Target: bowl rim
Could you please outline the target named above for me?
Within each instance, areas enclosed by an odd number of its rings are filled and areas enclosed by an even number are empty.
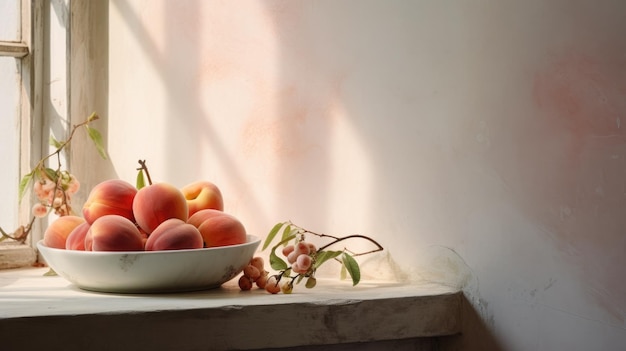
[[[118,255],[144,255],[173,254],[196,253],[217,251],[227,249],[232,249],[244,246],[260,244],[261,238],[255,235],[247,234],[247,242],[241,244],[237,244],[204,248],[194,249],[163,250],[147,251],[143,250],[131,251],[96,251],[72,250],[49,247],[43,242],[43,238],[36,243],[37,248],[47,250],[54,252],[62,252],[79,255],[95,256]]]

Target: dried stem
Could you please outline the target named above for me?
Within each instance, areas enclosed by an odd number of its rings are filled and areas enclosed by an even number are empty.
[[[36,217],[34,215],[27,226],[20,226],[12,235],[7,233],[0,227],[0,242],[7,239],[11,239],[15,241],[19,242],[23,244],[26,240],[32,228],[32,226]]]

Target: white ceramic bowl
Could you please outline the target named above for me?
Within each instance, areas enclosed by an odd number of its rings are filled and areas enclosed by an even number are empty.
[[[248,235],[248,241],[244,244],[202,249],[154,251],[101,252],[56,249],[45,246],[42,241],[37,243],[38,249],[49,266],[59,275],[82,289],[103,292],[126,293],[159,293],[201,290],[215,288],[232,279],[240,273],[253,256],[261,241],[257,236]]]

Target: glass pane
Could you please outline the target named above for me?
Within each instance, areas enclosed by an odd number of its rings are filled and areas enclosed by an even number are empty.
[[[20,26],[20,0],[0,0],[0,41],[21,41]]]
[[[0,197],[1,201],[0,206],[0,226],[6,231],[12,231],[17,227],[18,215],[18,195],[19,173],[19,137],[20,133],[19,126],[19,103],[20,99],[19,90],[19,68],[20,60],[10,57],[0,57],[0,160],[2,160],[3,169],[0,173]]]

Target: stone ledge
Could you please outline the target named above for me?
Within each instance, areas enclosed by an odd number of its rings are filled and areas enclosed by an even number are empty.
[[[12,243],[3,242],[0,246],[0,269],[6,269],[30,266],[36,261],[37,256],[34,250],[30,246],[11,242]]]
[[[248,349],[294,347],[302,345],[324,345],[371,342],[452,335],[460,333],[461,323],[462,292],[445,286],[430,284],[404,284],[364,281],[354,288],[347,282],[332,280],[319,280],[316,288],[309,290],[298,284],[291,295],[271,295],[259,290],[240,292],[234,280],[217,289],[190,293],[145,295],[141,294],[125,295],[88,292],[76,288],[60,277],[45,277],[46,268],[9,270],[0,272],[0,299],[4,303],[0,315],[0,336],[8,349],[26,349],[55,346],[68,350],[141,349],[159,350],[228,349]]]

